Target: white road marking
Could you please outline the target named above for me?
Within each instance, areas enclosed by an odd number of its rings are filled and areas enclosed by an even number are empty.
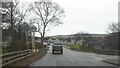
[[[102,60],[102,59],[97,57],[89,56],[90,58],[98,60]]]
[[[76,62],[72,59],[69,60],[74,64]]]
[[[72,59],[70,58],[65,55],[63,56],[67,57],[70,61],[70,62],[74,63],[72,64],[77,63]]]

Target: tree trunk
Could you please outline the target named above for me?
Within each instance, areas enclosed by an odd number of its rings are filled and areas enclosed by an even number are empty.
[[[43,32],[44,33],[40,35],[42,35],[41,38],[41,44],[44,45],[43,42],[44,42],[45,30],[46,26],[44,24]]]
[[[10,33],[12,44],[14,41],[13,40],[14,36],[13,31],[14,33],[14,29],[13,16],[13,2],[9,3],[12,5],[10,5],[11,13],[10,11],[11,16],[10,20],[11,24],[10,30],[11,32]]]
[[[44,39],[42,35],[41,37],[41,45],[44,45],[43,42]]]

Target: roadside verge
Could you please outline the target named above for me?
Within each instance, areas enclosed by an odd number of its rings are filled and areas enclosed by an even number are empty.
[[[28,66],[35,61],[43,57],[47,52],[48,51],[44,49],[46,48],[43,48],[39,51],[41,52],[33,52],[30,56],[25,58],[12,63],[7,66]]]
[[[90,58],[102,61],[103,62],[109,63],[115,65],[120,66],[120,62],[118,61],[120,61],[119,57],[114,58],[116,57],[112,57],[112,55],[104,55],[100,54],[92,55],[93,54],[92,52],[89,56]],[[67,49],[70,49],[71,51],[70,47],[67,46],[63,46]],[[84,51],[84,53],[85,53],[85,52]]]
[[[112,64],[119,66],[120,66],[120,62],[119,64],[120,59],[106,59],[101,61]]]

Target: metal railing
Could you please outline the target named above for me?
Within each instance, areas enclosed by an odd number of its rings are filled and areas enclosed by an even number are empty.
[[[2,55],[2,66],[5,66],[18,60],[22,59],[31,55],[32,51],[28,49],[28,50],[19,51],[15,52],[7,53]]]

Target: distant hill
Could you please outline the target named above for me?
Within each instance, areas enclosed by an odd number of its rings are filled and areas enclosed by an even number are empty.
[[[86,36],[99,37],[104,37],[108,34],[72,34],[70,35],[60,35],[50,36],[48,37],[55,38],[64,38],[73,37],[78,35],[79,36]]]

